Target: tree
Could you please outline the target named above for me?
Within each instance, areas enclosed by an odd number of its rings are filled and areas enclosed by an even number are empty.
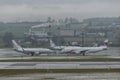
[[[12,42],[11,42],[14,37],[12,33],[10,32],[6,32],[3,37],[3,42],[4,42],[6,47],[10,47],[12,44]]]

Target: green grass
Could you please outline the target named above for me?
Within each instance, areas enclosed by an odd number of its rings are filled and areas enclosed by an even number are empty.
[[[119,72],[120,74],[120,69],[48,69],[50,70],[46,69],[0,69],[0,76],[7,76],[14,75],[27,74],[41,73],[93,73],[100,72],[98,73],[109,72]]]
[[[96,58],[92,57],[94,58],[85,58],[87,59],[82,58],[78,58],[74,59],[76,58],[72,59],[74,58],[59,59],[12,59],[8,60],[10,59],[6,60],[0,60],[0,62],[72,62],[70,61],[74,62],[87,61],[95,61],[93,62],[100,61],[120,61],[120,59],[118,58]]]

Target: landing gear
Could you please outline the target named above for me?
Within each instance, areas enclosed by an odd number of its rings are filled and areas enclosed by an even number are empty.
[[[87,51],[81,51],[80,54],[83,54],[81,55],[85,56],[85,52]]]
[[[31,52],[31,56],[34,56],[34,52]]]
[[[85,55],[85,53],[81,53],[83,54],[84,57]]]

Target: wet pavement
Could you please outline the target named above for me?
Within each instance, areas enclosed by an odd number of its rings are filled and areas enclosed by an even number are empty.
[[[48,73],[44,74],[27,74],[6,76],[2,76],[1,75],[0,80],[120,80],[120,73],[71,73],[65,73],[67,74],[61,73]],[[76,63],[71,62],[67,63],[61,62],[50,62],[52,63],[44,62],[39,63],[37,62],[20,62],[22,63],[16,62],[0,62],[0,69],[15,69],[13,68],[19,69],[23,69],[28,68],[26,69],[36,68],[41,69],[46,68],[44,69],[57,68],[55,69],[62,68],[79,68],[77,69],[84,68],[120,68],[120,62],[90,62],[92,63],[86,62],[74,62]],[[91,53],[84,57],[82,56],[78,57],[80,56],[62,55],[56,54],[58,55],[53,55],[53,54],[48,56],[44,55],[37,56],[31,57],[27,55],[13,51],[12,49],[0,49],[0,60],[13,59],[30,59],[35,58],[48,59],[57,59],[74,58],[91,58],[97,56],[99,56],[109,58],[120,58],[120,48],[109,48],[108,50],[99,52],[97,53]]]
[[[0,62],[0,69],[120,69],[120,62]]]
[[[115,47],[117,48],[114,47],[112,48],[110,48],[107,50],[95,53],[87,53],[86,56],[120,56],[120,47]],[[31,56],[29,55],[28,55],[14,51],[12,48],[8,48],[10,49],[0,49],[0,58],[5,58],[16,57],[27,56]],[[79,56],[77,55],[72,55],[68,54],[70,55],[66,54],[47,54],[49,55],[45,54],[40,55],[39,56]],[[83,55],[78,55],[81,56]],[[35,55],[37,56],[39,55]]]

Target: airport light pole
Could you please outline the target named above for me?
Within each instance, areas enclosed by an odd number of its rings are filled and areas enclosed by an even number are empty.
[[[59,47],[61,45],[60,36],[60,27],[56,28],[58,29],[58,40],[57,38],[58,42]]]
[[[82,47],[84,47],[84,31],[82,29]]]

